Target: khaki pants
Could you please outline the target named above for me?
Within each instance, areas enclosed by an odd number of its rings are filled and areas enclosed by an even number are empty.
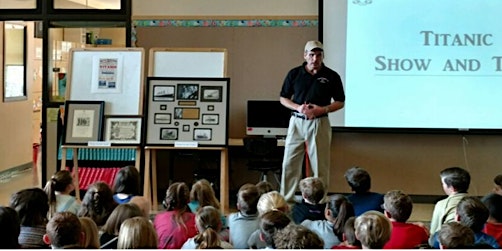
[[[306,147],[305,143],[307,143],[307,149],[310,162],[311,174],[315,177],[319,177],[323,182],[325,186],[326,192],[329,185],[330,153],[331,145],[331,126],[328,117],[323,117],[311,120],[305,120],[298,118],[292,116],[289,123],[288,133],[286,138],[284,156],[282,167],[281,193],[289,203],[293,203],[296,189],[297,190],[299,182],[302,178],[302,168]]]

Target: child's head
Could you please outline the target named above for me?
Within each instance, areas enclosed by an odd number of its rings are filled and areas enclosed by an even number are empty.
[[[468,171],[459,167],[452,167],[444,169],[440,173],[440,177],[443,185],[443,189],[447,195],[458,193],[467,193],[470,183],[470,175]]]
[[[322,239],[315,233],[309,229],[304,226],[300,225],[290,224],[285,227],[277,232],[274,237],[274,242],[277,249],[323,249],[324,243]]]
[[[150,216],[151,206],[150,200],[146,197],[142,196],[135,196],[131,198],[132,199],[128,202],[137,205],[143,213],[143,216],[147,218],[151,217]]]
[[[118,233],[117,249],[157,249],[158,238],[156,231],[152,225],[147,218],[140,216],[127,219],[121,224],[119,235]]]
[[[46,234],[43,238],[46,243],[51,245],[54,248],[63,248],[71,245],[80,246],[81,242],[82,234],[82,229],[81,224],[77,216],[70,212],[59,212],[54,215],[46,225]]]
[[[343,237],[344,226],[348,218],[355,216],[354,208],[352,204],[345,196],[338,194],[330,196],[330,201],[326,204],[325,216],[327,220],[333,223],[333,231],[340,241]]]
[[[500,195],[495,193],[491,193],[482,198],[482,200],[481,200],[488,209],[489,211],[489,217],[488,221],[491,222],[498,223],[502,223],[502,195]]]
[[[91,218],[87,217],[80,217],[79,220],[81,224],[82,228],[82,232],[84,232],[84,237],[81,242],[81,247],[84,249],[100,249],[99,232],[97,225],[96,224]]]
[[[260,196],[259,192],[256,186],[252,184],[245,184],[243,185],[242,185],[238,192],[237,197],[237,209],[241,212],[248,215],[256,214],[257,212],[257,206],[258,200]]]
[[[137,168],[134,166],[126,166],[122,168],[117,174],[114,181],[113,188],[113,194],[119,193],[131,195],[140,195],[140,175]]]
[[[121,224],[127,219],[138,216],[142,216],[143,214],[139,207],[134,204],[127,203],[125,204],[121,204],[116,207],[110,215],[102,229],[103,232],[113,235],[118,235],[120,230]]]
[[[47,193],[49,201],[49,212],[48,217],[50,218],[56,211],[56,196],[55,192],[65,193],[69,193],[74,190],[73,179],[71,172],[67,170],[63,170],[56,172],[46,184],[43,190]]]
[[[489,216],[489,211],[487,207],[483,204],[479,198],[472,196],[466,196],[461,199],[457,205],[456,210],[457,220],[464,225],[470,228],[476,233],[481,232]]]
[[[470,247],[474,244],[475,236],[473,231],[468,227],[458,222],[449,222],[442,225],[438,233],[438,238],[440,245],[441,249],[457,249]]]
[[[399,190],[391,190],[386,193],[384,197],[384,202],[383,207],[385,211],[385,215],[392,220],[399,222],[403,222],[403,223],[407,221],[411,215],[413,207],[413,203],[411,197]]]
[[[197,212],[195,220],[196,220],[196,226],[198,230],[199,234],[195,237],[195,241],[197,244],[197,249],[214,248],[220,246],[221,241],[218,232],[222,229],[221,215],[219,210],[214,207],[210,206],[205,206],[200,208]]]
[[[364,169],[356,166],[356,167],[349,168],[345,173],[345,178],[347,182],[351,188],[355,193],[361,193],[369,191],[371,187],[371,178],[368,172]]]
[[[19,249],[20,247],[18,239],[20,232],[20,221],[19,217],[17,213],[13,208],[0,206],[0,236],[2,236],[2,240],[0,243],[0,249]]]
[[[107,183],[101,182],[95,182],[89,186],[86,192],[82,201],[81,207],[78,213],[78,217],[86,216],[91,218],[95,221],[98,226],[102,226],[106,221],[111,213],[117,205],[113,198],[113,194],[110,188]]]
[[[361,243],[363,248],[376,249],[382,249],[385,244],[390,238],[392,227],[391,223],[387,217],[381,213],[377,211],[370,210],[357,217],[355,221],[355,233],[356,237]]]
[[[211,185],[208,180],[202,179],[194,183],[190,192],[190,200],[199,202],[200,207],[203,207],[208,205],[220,209],[220,204]]]
[[[273,239],[278,230],[282,229],[288,225],[292,221],[284,212],[276,210],[272,210],[261,215],[259,224],[260,230],[260,238],[268,245],[266,246],[275,249],[276,247]]]
[[[257,207],[259,215],[263,215],[266,212],[273,210],[278,210],[286,213],[289,212],[289,206],[286,201],[285,199],[279,192],[275,191],[272,191],[265,194],[261,195],[258,201]]]
[[[166,195],[164,200],[163,203],[164,207],[169,211],[178,210],[187,211],[188,206],[186,205],[188,204],[190,199],[189,197],[190,192],[188,186],[183,182],[178,182],[171,184],[166,191]]]
[[[345,222],[343,235],[342,240],[346,242],[346,244],[359,247],[361,246],[361,242],[356,238],[355,231],[355,225],[354,227],[355,221],[355,217],[349,217],[346,222]]]
[[[496,194],[502,195],[502,174],[495,176],[494,181],[493,179],[494,184],[493,193],[498,193]]]
[[[273,186],[270,182],[266,181],[261,181],[257,183],[256,186],[258,190],[260,195],[264,194],[268,192],[273,191],[275,190]]]
[[[18,214],[20,220],[21,226],[26,226],[30,227],[44,225],[47,221],[47,214],[49,209],[48,198],[47,194],[43,190],[39,188],[30,188],[26,189],[23,189],[11,195],[9,207],[15,209]]]
[[[302,194],[302,197],[308,202],[314,204],[318,204],[324,198],[325,192],[324,185],[321,179],[316,177],[309,177],[302,179],[299,184],[300,190]]]

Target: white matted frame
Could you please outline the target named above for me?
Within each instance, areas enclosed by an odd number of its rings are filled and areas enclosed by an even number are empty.
[[[64,145],[87,145],[89,141],[101,141],[102,133],[103,116],[105,107],[105,101],[66,101],[65,105],[64,128],[62,141]]]
[[[104,141],[107,141],[115,145],[138,145],[141,143],[142,121],[142,116],[134,116],[110,115],[105,117],[105,132]]]
[[[189,78],[147,77],[145,117],[145,146],[151,146],[172,145],[177,141],[197,141],[199,146],[228,146],[228,130],[229,88],[230,78]],[[182,88],[197,86],[198,94],[190,93],[190,99],[183,95],[174,95],[174,99],[159,100],[156,90],[162,89],[163,86],[170,87],[174,86],[174,93],[177,93]],[[209,91],[205,98],[199,93],[202,88]],[[208,94],[214,94],[216,89],[217,99]],[[196,88],[188,88],[191,90]]]
[[[107,102],[105,113],[107,115],[141,115],[143,111],[144,63],[144,48],[75,48],[70,50],[70,59],[66,96],[66,100],[103,100]]]

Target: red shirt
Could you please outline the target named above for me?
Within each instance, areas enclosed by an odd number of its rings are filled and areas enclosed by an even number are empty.
[[[493,223],[487,222],[482,232],[483,232],[494,237],[502,248],[502,223]]]
[[[405,223],[392,221],[392,231],[390,240],[384,245],[383,249],[412,249],[423,243],[427,243],[429,238],[428,231],[424,228],[420,226],[410,223]]]
[[[154,221],[154,228],[156,229],[158,236],[158,249],[180,249],[185,242],[190,238],[195,236],[197,233],[195,222],[195,214],[186,211],[183,215],[183,220],[185,225],[181,225],[175,222],[174,216],[175,218],[176,211],[168,211],[161,213],[157,214]]]

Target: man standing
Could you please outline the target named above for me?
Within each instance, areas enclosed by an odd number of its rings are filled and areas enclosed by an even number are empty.
[[[286,138],[281,185],[281,193],[289,203],[293,203],[295,192],[302,177],[302,168],[305,151],[307,151],[313,176],[321,178],[328,191],[329,185],[330,151],[331,147],[331,127],[327,115],[344,107],[345,96],[341,79],[337,73],[323,64],[323,44],[318,41],[308,41],[305,46],[304,55],[305,62],[301,65],[290,70],[285,79],[280,94],[280,103],[293,111],[289,124],[288,133]]]

